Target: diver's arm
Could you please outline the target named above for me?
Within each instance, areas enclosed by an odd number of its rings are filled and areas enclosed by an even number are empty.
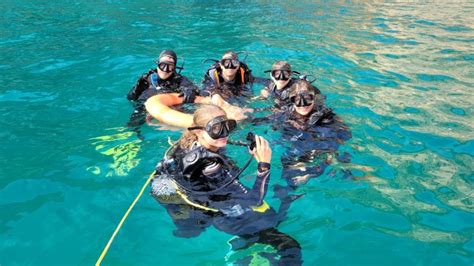
[[[266,86],[265,88],[261,90],[260,97],[264,98],[268,98],[270,95],[269,90]]]
[[[266,108],[268,109],[260,108],[256,109],[259,111],[264,111],[268,110],[272,111],[272,113],[266,116],[260,117],[256,117],[250,120],[251,123],[254,124],[270,123],[273,124],[273,128],[279,127],[283,125],[286,118],[286,114],[284,110],[281,110],[277,108],[271,107],[273,108]]]
[[[260,117],[255,117],[250,120],[251,123],[254,124],[259,124],[259,125],[264,123],[273,124],[274,127],[275,125],[283,122],[284,120],[281,118],[282,116],[280,111],[274,108],[270,108],[266,109],[262,108],[256,109],[260,111],[270,110],[273,112],[272,113],[266,116]]]
[[[211,97],[211,103],[220,107],[226,112],[228,118],[238,120],[242,120],[248,117],[244,114],[248,112],[253,112],[253,109],[247,108],[242,108],[232,105],[227,102],[218,94],[213,94]]]
[[[183,103],[193,103],[196,101],[196,97],[199,96],[207,96],[199,90],[199,87],[195,85],[192,81],[183,76],[181,76],[180,86],[181,92],[179,96],[184,98]]]
[[[136,101],[140,96],[148,87],[149,85],[147,79],[148,75],[147,74],[143,74],[136,82],[133,88],[129,91],[127,95],[127,99],[131,101]]]
[[[184,98],[179,95],[181,94],[173,93],[168,93],[164,94],[161,94],[150,97],[145,103],[146,110],[156,119],[169,125],[185,128],[190,127],[193,122],[192,115],[184,113],[171,109],[170,106],[178,105],[184,103]],[[196,96],[195,101],[193,102],[200,104],[213,104],[219,106],[227,113],[229,118],[240,120],[245,118],[244,111],[249,111],[229,104],[221,98],[212,99],[209,97]]]
[[[263,78],[255,78],[259,80],[258,81],[256,80],[257,83],[260,83],[265,86],[264,87],[261,91],[259,97],[262,98],[267,98],[271,95],[271,91],[270,87],[272,84],[273,83],[271,79]]]
[[[256,145],[255,149],[251,151],[258,163],[258,169],[257,178],[250,192],[250,197],[256,200],[256,204],[257,206],[262,204],[268,188],[268,184],[270,173],[270,165],[272,153],[271,149],[268,142],[263,138],[259,136],[255,136],[255,141]]]
[[[258,170],[256,180],[250,192],[250,196],[252,199],[256,199],[255,207],[261,205],[266,194],[268,189],[268,185],[270,173],[270,169],[268,168],[265,170]]]

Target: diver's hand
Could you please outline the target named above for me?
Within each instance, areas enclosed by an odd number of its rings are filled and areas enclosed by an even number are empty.
[[[226,108],[226,112],[227,116],[229,119],[233,119],[238,121],[243,120],[247,118],[247,113],[252,112],[253,112],[253,109],[249,108],[242,108],[234,106],[230,106]]]
[[[292,181],[295,183],[293,184],[299,185],[306,184],[308,181],[310,177],[310,175],[308,174],[301,176],[296,176],[292,178]]]
[[[256,135],[255,134],[256,146],[250,153],[254,155],[255,159],[260,163],[260,162],[265,163],[270,163],[271,161],[272,151],[267,140],[266,141],[263,137]]]
[[[183,87],[181,94],[180,92],[179,97],[183,97],[183,103],[194,103],[196,99],[196,96],[200,95],[197,93],[200,93],[193,88],[189,87],[185,87],[184,89]]]
[[[232,105],[227,102],[218,94],[214,94],[211,98],[210,102],[215,105],[219,106],[220,107],[226,112],[227,116],[227,118],[237,120],[237,121],[246,119],[247,117],[246,113],[251,112],[253,112],[253,109],[245,108],[241,108],[237,106]]]

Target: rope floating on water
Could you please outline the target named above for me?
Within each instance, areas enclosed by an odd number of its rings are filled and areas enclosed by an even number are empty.
[[[127,218],[129,214],[134,207],[137,202],[150,182],[154,176],[155,172],[153,172],[146,181],[139,193],[130,206],[126,212],[117,226],[111,237],[108,242],[101,254],[95,265],[99,266],[107,253],[115,237],[121,228],[124,222]]]

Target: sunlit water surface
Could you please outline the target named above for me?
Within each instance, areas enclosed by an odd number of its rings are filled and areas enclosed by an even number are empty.
[[[177,140],[181,132],[143,127],[144,141],[124,127],[133,108],[124,97],[139,75],[153,66],[153,61],[162,49],[171,48],[187,59],[183,74],[200,83],[203,73],[202,60],[217,57],[228,49],[250,52],[247,61],[256,76],[262,76],[275,60],[288,60],[296,70],[316,75],[318,87],[327,95],[327,102],[352,129],[353,138],[340,147],[340,152],[351,153],[352,163],[335,163],[321,176],[297,190],[307,195],[293,204],[279,230],[288,233],[301,243],[304,265],[472,265],[474,261],[474,140],[474,85],[474,5],[470,3],[442,4],[388,4],[260,3],[241,1],[233,3],[198,1],[188,4],[167,4],[154,1],[92,3],[40,3],[3,1],[0,36],[1,127],[0,194],[0,265],[89,265],[95,262],[119,220],[168,146],[167,137]],[[197,238],[185,239],[174,237],[172,221],[164,209],[146,194],[141,199],[122,228],[104,261],[108,265],[215,265],[230,264],[244,256],[254,256],[252,264],[266,264],[266,260],[255,254],[269,248],[261,245],[231,254],[227,242],[231,236],[211,228]],[[281,183],[279,157],[283,150],[275,144],[271,186]],[[241,147],[230,147],[229,152],[241,165],[248,159]],[[249,129],[261,133],[267,129],[244,124],[234,139],[242,138]],[[244,182],[253,183],[253,170],[248,170]],[[270,193],[266,200],[273,206],[280,204]],[[279,133],[270,131],[267,135],[272,140],[278,139]],[[353,177],[341,174],[351,172]]]

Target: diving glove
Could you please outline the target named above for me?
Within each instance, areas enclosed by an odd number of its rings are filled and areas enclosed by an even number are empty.
[[[184,103],[194,103],[194,102],[196,98],[199,94],[198,93],[195,89],[187,87],[188,88],[183,88],[182,92],[179,95],[179,97],[184,97]]]

